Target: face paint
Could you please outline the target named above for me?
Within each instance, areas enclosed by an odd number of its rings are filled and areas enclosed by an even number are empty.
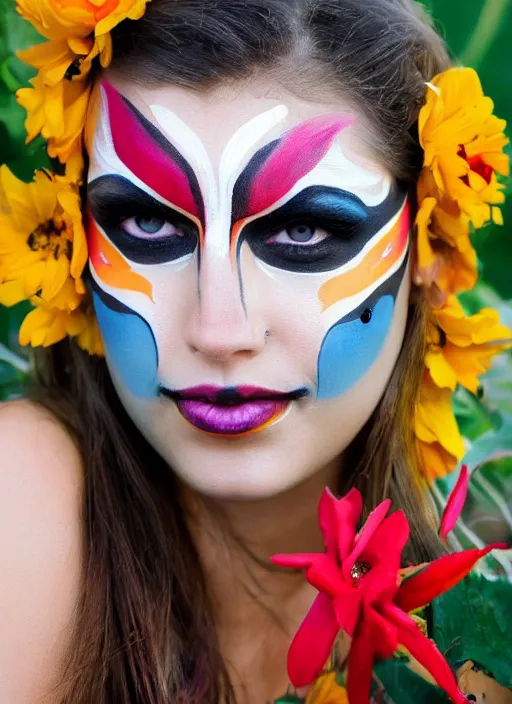
[[[321,286],[319,293],[324,309],[323,318],[328,329],[321,346],[318,362],[318,399],[329,399],[345,392],[364,376],[378,357],[386,340],[393,319],[394,303],[405,274],[410,215],[407,201],[391,226],[383,235],[373,239],[361,254],[359,263],[330,279]],[[345,314],[331,325],[333,318],[337,318],[341,313]],[[344,313],[351,306],[351,311]]]
[[[142,398],[149,398],[158,396],[158,381],[157,377],[158,363],[158,352],[152,330],[146,321],[134,311],[103,291],[99,286],[93,283],[93,299],[96,313],[104,342],[109,354],[111,364],[128,390],[135,396]]]
[[[262,398],[231,401],[179,397],[179,378],[186,378],[178,357],[168,360],[162,351],[180,331],[167,322],[166,310],[174,317],[184,302],[211,294],[202,291],[202,270],[229,263],[247,318],[250,314],[244,300],[253,287],[244,270],[244,261],[253,260],[270,281],[285,282],[292,276],[296,288],[312,281],[323,331],[316,350],[316,376],[308,394],[329,400],[349,390],[379,357],[393,318],[394,302],[405,270],[409,217],[404,194],[383,169],[370,169],[347,158],[339,140],[354,123],[353,115],[326,114],[303,120],[285,130],[281,126],[289,111],[280,105],[251,118],[230,137],[215,169],[199,137],[167,108],[153,104],[150,111],[166,135],[109,84],[104,82],[91,159],[88,193],[91,212],[89,232],[90,265],[94,286],[94,301],[111,368],[133,397],[173,399],[182,416],[194,427],[208,434],[241,437],[270,427],[283,418],[290,406],[264,388]],[[206,367],[194,381],[195,387],[210,381]],[[244,387],[237,384],[215,385],[221,391]],[[282,134],[258,148],[278,128]]]

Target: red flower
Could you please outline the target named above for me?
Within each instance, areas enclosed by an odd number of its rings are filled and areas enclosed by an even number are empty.
[[[467,496],[469,485],[469,475],[467,465],[463,465],[460,471],[459,477],[454,488],[449,497],[441,519],[439,531],[439,536],[443,542],[446,542],[447,536],[453,529],[462,511]]]
[[[390,658],[401,644],[425,667],[456,704],[465,704],[467,700],[458,687],[450,667],[434,643],[424,636],[408,612],[419,608],[453,586],[468,574],[475,562],[496,546],[444,556],[424,567],[420,567],[404,581],[401,569],[401,555],[409,536],[409,524],[402,510],[387,516],[391,500],[384,501],[371,513],[361,531],[356,533],[362,509],[362,497],[358,490],[353,489],[339,501],[326,489],[322,496],[319,507],[319,521],[327,552],[273,556],[271,561],[281,566],[306,569],[306,579],[320,592],[295,635],[288,653],[288,674],[295,687],[303,687],[313,682],[323,670],[340,628],[352,637],[348,666],[347,692],[350,704],[368,704],[374,659]]]

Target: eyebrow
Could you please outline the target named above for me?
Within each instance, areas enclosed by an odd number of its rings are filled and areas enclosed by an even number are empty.
[[[198,182],[194,172],[189,163],[171,143],[167,141],[157,128],[147,119],[107,81],[103,80],[101,84],[106,100],[111,133],[115,152],[123,164],[138,178],[162,198],[199,220],[204,226],[204,206]]]

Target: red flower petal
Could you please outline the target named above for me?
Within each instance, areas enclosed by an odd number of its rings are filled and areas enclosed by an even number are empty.
[[[394,600],[395,604],[405,611],[409,612],[424,606],[441,594],[449,590],[462,580],[471,570],[474,564],[493,549],[498,548],[507,549],[505,544],[494,544],[482,549],[472,549],[440,557],[403,582]]]
[[[371,569],[364,576],[361,580],[360,586],[364,591],[364,599],[366,603],[393,598],[398,589],[399,584],[398,580],[401,560],[401,554],[407,542],[410,533],[407,519],[403,511],[397,511],[384,519],[384,520],[375,533],[373,539],[368,545],[362,554],[361,559],[371,565]]]
[[[469,483],[469,475],[467,466],[463,464],[456,484],[448,499],[446,506],[441,519],[439,534],[441,540],[446,541],[447,536],[453,529],[462,511],[467,495]]]
[[[350,704],[368,704],[370,695],[374,657],[375,657],[374,646],[374,635],[371,630],[367,621],[363,619],[351,644],[350,652],[348,662],[347,685],[347,693]]]
[[[306,553],[302,554],[279,554],[271,556],[271,563],[285,567],[306,569],[306,579],[319,591],[327,593],[332,597],[344,590],[346,586],[342,579],[338,564],[334,559],[325,553]]]
[[[467,699],[458,687],[456,679],[447,662],[433,641],[424,636],[414,621],[409,617],[392,604],[388,604],[385,608],[386,615],[391,619],[396,617],[399,641],[421,665],[423,665],[432,676],[438,685],[445,691],[455,704],[467,704]]]
[[[373,537],[376,531],[382,523],[387,514],[392,503],[390,499],[386,499],[371,512],[360,533],[357,537],[355,541],[354,547],[344,567],[344,571],[350,571],[357,560]]]
[[[333,597],[340,593],[346,591],[348,587],[342,578],[338,564],[330,557],[326,554],[321,554],[317,555],[311,565],[306,571],[306,578],[311,585],[315,587],[318,591],[326,593]]]
[[[288,676],[295,687],[307,686],[317,678],[323,669],[329,657],[339,629],[329,596],[320,593],[316,598],[311,608],[293,638],[288,654]]]
[[[338,552],[340,561],[343,562],[348,556],[353,546],[357,530],[357,525],[361,515],[363,503],[361,493],[353,487],[344,497],[336,502],[335,510],[337,525]]]
[[[364,611],[364,616],[371,625],[375,652],[376,657],[382,659],[386,659],[391,657],[398,647],[398,630],[396,625],[388,620],[382,615],[370,607],[366,607]]]
[[[286,554],[274,554],[270,559],[273,564],[285,567],[300,569],[304,569],[310,567],[313,562],[320,553],[306,553],[290,554],[284,553]]]
[[[360,617],[360,612],[363,601],[362,597],[363,593],[359,589],[347,586],[346,591],[340,594],[333,599],[333,606],[338,624],[340,629],[344,631],[352,638]]]

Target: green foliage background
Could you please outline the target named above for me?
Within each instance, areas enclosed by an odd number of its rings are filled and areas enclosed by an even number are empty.
[[[457,392],[455,402],[456,413],[468,447],[467,461],[473,471],[472,493],[464,516],[465,520],[455,539],[459,546],[477,545],[492,540],[510,540],[512,532],[512,363],[510,355],[503,355],[483,381],[481,394],[477,397],[462,389]],[[512,40],[512,0],[424,0],[457,61],[474,67],[479,71],[485,91],[495,99],[497,114],[512,123],[512,75],[509,57]],[[40,41],[34,30],[15,13],[15,0],[0,0],[0,163],[7,163],[20,178],[30,180],[35,168],[48,165],[43,140],[38,139],[25,147],[24,110],[16,103],[14,92],[26,84],[34,72],[14,57],[14,52]],[[512,327],[512,256],[510,246],[512,222],[512,197],[504,208],[505,227],[487,227],[474,240],[479,255],[481,272],[479,284],[472,292],[463,296],[463,303],[471,314],[486,305],[500,309],[503,321]],[[10,310],[0,308],[0,400],[18,395],[29,366],[29,355],[17,345],[17,331],[28,307],[22,304]],[[434,486],[433,499],[440,510],[455,479],[453,475]],[[497,569],[512,578],[512,568],[504,561]]]

